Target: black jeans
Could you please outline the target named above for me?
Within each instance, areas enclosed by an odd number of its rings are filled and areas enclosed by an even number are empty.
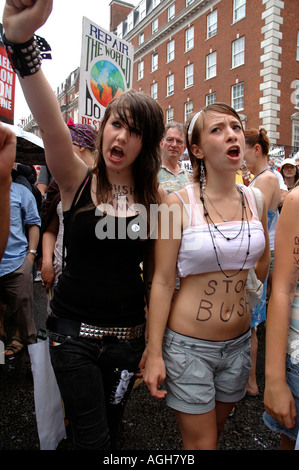
[[[116,447],[117,436],[125,405],[133,387],[135,379],[134,375],[138,369],[138,365],[144,349],[144,337],[124,342],[111,338],[96,340],[70,337],[50,332],[49,336],[51,360],[67,415],[71,423],[75,449],[102,450],[112,449]]]

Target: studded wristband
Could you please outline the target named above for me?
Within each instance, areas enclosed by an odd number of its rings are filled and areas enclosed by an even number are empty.
[[[35,35],[29,40],[27,42],[18,44],[9,42],[3,33],[2,40],[12,67],[15,72],[21,77],[29,76],[36,73],[40,68],[42,59],[51,59],[51,48],[45,39]]]

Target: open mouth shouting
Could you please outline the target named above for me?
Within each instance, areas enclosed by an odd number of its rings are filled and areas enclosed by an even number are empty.
[[[229,148],[227,154],[228,157],[233,160],[239,160],[241,157],[240,153],[240,149],[239,146],[233,146]]]
[[[124,158],[124,153],[122,149],[122,148],[116,146],[112,148],[110,152],[110,156],[109,157],[112,162],[119,162],[123,160]]]

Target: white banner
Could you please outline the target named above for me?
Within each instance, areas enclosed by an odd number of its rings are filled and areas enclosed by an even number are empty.
[[[91,21],[84,17],[83,20],[83,27],[79,92],[79,123],[84,123],[92,125],[97,130],[99,129],[101,120],[108,104],[113,98],[132,87],[133,59],[134,49],[132,45],[112,33],[105,30]]]

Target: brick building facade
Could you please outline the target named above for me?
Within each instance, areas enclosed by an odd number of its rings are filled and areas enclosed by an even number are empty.
[[[209,102],[222,101],[232,105],[240,114],[246,127],[266,127],[272,144],[296,147],[292,151],[296,151],[299,146],[299,0],[142,0],[136,7],[132,6],[131,11],[125,14],[120,23],[112,31],[133,44],[135,49],[134,61],[133,88],[147,92],[157,99],[165,112],[165,121],[175,120],[183,123],[191,112],[195,112]],[[112,0],[110,4],[111,18],[118,14],[123,3],[128,4],[117,0]]]

